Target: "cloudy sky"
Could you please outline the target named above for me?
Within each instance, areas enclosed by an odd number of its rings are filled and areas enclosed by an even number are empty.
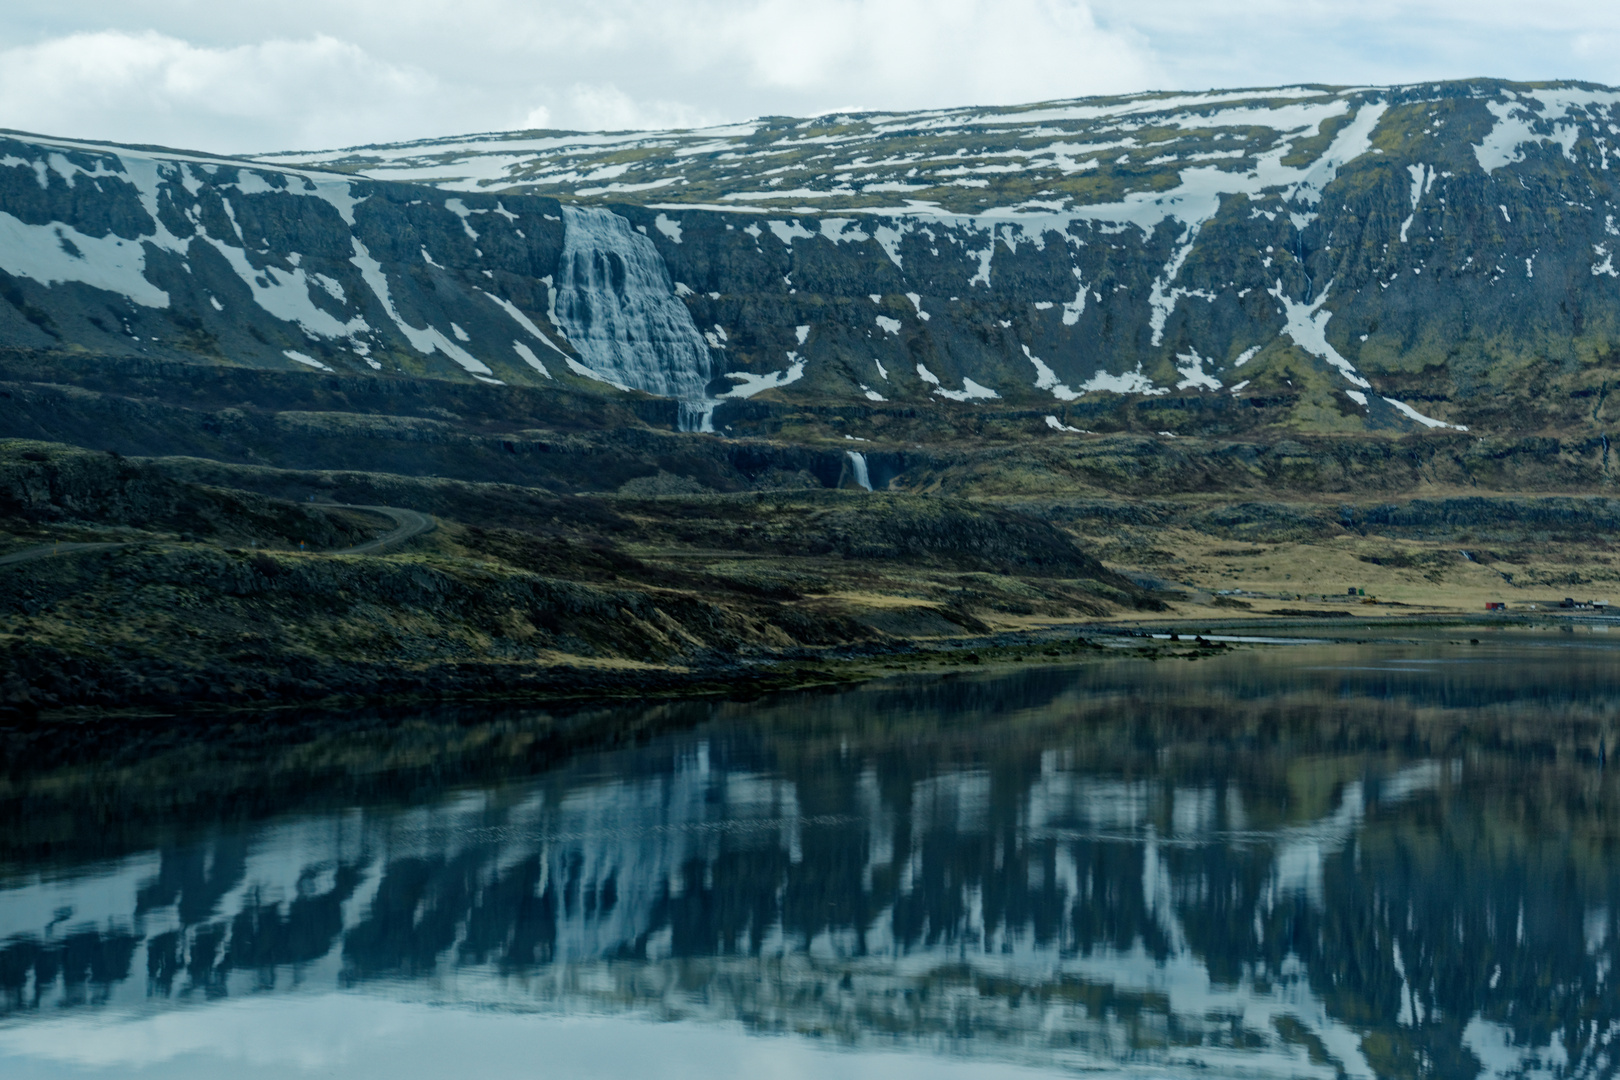
[[[844,108],[907,108],[1020,102],[1101,93],[1298,83],[1377,84],[1482,75],[1620,83],[1620,5],[1610,0],[1088,0],[279,0],[7,0],[0,8],[0,128],[235,152],[322,148],[486,130],[541,127],[589,129],[704,125],[773,114],[799,115]]]

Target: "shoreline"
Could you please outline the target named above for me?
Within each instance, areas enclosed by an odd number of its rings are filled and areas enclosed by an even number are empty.
[[[283,700],[211,700],[202,693],[122,707],[82,705],[24,711],[13,707],[0,712],[0,732],[27,726],[104,725],[217,718],[226,715],[258,718],[344,710],[455,707],[521,708],[610,706],[635,701],[753,700],[775,694],[855,685],[900,676],[1070,665],[1111,660],[1199,659],[1241,649],[1292,647],[1309,644],[1420,644],[1424,639],[1398,633],[1452,627],[1485,630],[1521,629],[1533,626],[1620,626],[1620,617],[1550,612],[1473,615],[1463,613],[1301,617],[1229,615],[1223,618],[1177,618],[1059,623],[957,638],[915,640],[694,667],[622,664],[580,665],[464,664],[412,672],[374,671],[368,688],[359,673],[348,673],[347,685],[333,692]]]

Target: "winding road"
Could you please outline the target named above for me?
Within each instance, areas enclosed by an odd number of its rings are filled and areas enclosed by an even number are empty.
[[[430,531],[435,527],[435,521],[431,516],[412,510],[391,507],[344,504],[316,504],[329,507],[366,511],[390,517],[396,524],[395,530],[371,541],[336,551],[331,554],[373,554],[386,547],[398,544]]]
[[[381,506],[321,503],[316,505],[328,508],[359,510],[383,515],[394,521],[396,528],[385,535],[358,545],[332,551],[327,554],[375,554],[430,531],[435,527],[435,520],[429,515],[407,509]],[[26,549],[0,557],[0,566],[23,564],[51,557],[131,546],[132,542],[57,542]]]
[[[128,542],[110,542],[76,543],[69,542],[47,544],[22,550],[5,556],[0,556],[0,566],[31,562],[57,555],[65,555],[97,550],[104,550],[128,546]]]

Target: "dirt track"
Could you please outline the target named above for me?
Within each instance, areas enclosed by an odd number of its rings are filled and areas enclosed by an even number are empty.
[[[358,545],[330,552],[332,554],[373,554],[432,530],[435,524],[432,517],[413,510],[382,506],[366,506],[343,504],[323,504],[333,508],[361,510],[380,514],[391,518],[397,527],[385,535]],[[130,542],[99,542],[85,543],[58,542],[37,546],[0,557],[0,566],[16,565],[56,556],[82,553],[128,546]]]

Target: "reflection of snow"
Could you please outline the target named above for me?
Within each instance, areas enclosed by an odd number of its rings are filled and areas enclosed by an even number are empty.
[[[1319,904],[1322,898],[1322,872],[1326,858],[1342,848],[1365,818],[1367,801],[1361,781],[1351,781],[1344,786],[1338,807],[1326,817],[1308,825],[1279,830],[1273,875],[1278,896],[1304,895]],[[1433,789],[1439,784],[1441,770],[1438,763],[1428,762],[1403,769],[1379,785],[1377,803],[1386,804],[1402,801],[1420,792]]]
[[[940,831],[971,834],[984,832],[988,822],[991,784],[988,772],[972,771],[949,773],[920,781],[913,786],[911,794],[911,813],[913,844],[920,843],[926,831]]]
[[[1144,781],[1120,781],[1057,771],[1045,774],[1030,786],[1025,816],[1026,830],[1035,835],[1058,829],[1073,830],[1134,830],[1150,820],[1158,785]]]
[[[1172,794],[1172,827],[1176,836],[1181,837],[1211,833],[1217,826],[1217,794],[1213,785],[1199,788],[1176,788]]]
[[[1463,1033],[1462,1043],[1482,1064],[1481,1078],[1511,1077],[1533,1080],[1538,1077],[1561,1076],[1568,1063],[1561,1030],[1553,1034],[1547,1046],[1539,1048],[1517,1044],[1511,1028],[1476,1016],[1467,1025]]]
[[[998,818],[1000,774],[983,768],[948,769],[898,784],[869,765],[850,778],[841,842],[850,844],[850,893],[862,901],[842,920],[821,908],[827,880],[811,852],[827,850],[824,819],[806,818],[796,784],[779,776],[716,764],[707,741],[695,740],[651,772],[584,776],[499,792],[476,791],[410,810],[311,817],[263,827],[244,836],[244,868],[214,907],[211,924],[228,927],[239,912],[326,888],[334,865],[362,867],[363,880],[325,957],[300,969],[298,987],[322,991],[336,984],[357,926],[410,913],[372,910],[385,878],[413,865],[453,867],[473,909],[538,863],[531,899],[569,897],[521,917],[546,921],[555,950],[524,979],[462,954],[468,920],[456,920],[457,941],[439,948],[423,979],[366,981],[364,995],[573,1013],[639,1011],[666,1018],[731,1023],[744,1016],[845,1033],[857,1046],[877,1031],[933,1031],[949,1017],[975,1031],[973,1054],[1037,1063],[1116,1068],[1126,1058],[1164,1075],[1209,1069],[1260,1076],[1295,1076],[1372,1075],[1359,1051],[1360,1035],[1329,1015],[1299,961],[1290,959],[1217,983],[1187,936],[1200,888],[1178,863],[1182,850],[1226,843],[1273,847],[1273,888],[1261,905],[1293,892],[1320,896],[1323,861],[1352,837],[1371,807],[1409,799],[1439,784],[1441,766],[1423,762],[1379,780],[1344,784],[1335,809],[1314,821],[1281,829],[1244,831],[1247,814],[1237,789],[1083,774],[1051,752],[1007,819]],[[131,925],[138,939],[178,926],[172,905],[131,924],[137,892],[159,868],[146,856],[76,879],[0,890],[0,938],[38,934],[62,907],[72,908],[74,924]],[[693,956],[689,924],[670,905],[724,903],[725,892],[693,897],[741,858],[775,868],[760,924]],[[982,994],[962,972],[1028,986],[1089,986],[1130,1001],[1144,1018],[1128,1022],[1066,994]],[[1076,913],[1117,904],[1146,913],[1130,946],[1076,938]],[[1039,939],[1030,915],[1004,902],[1007,884],[1036,896],[1059,921]],[[1332,1061],[1325,1064],[1280,1035],[1276,1022],[1287,1016],[1318,1038]],[[116,1008],[150,1007],[143,978],[128,978],[111,992]],[[1586,922],[1587,942],[1606,942],[1610,915],[1594,908]],[[994,839],[994,865],[964,865],[961,854]],[[261,971],[233,973],[230,995],[255,987]],[[1106,846],[1121,872],[1098,874],[1097,848]],[[1486,1024],[1474,1030],[1501,1049],[1507,1038]],[[926,931],[915,930],[919,905],[930,913]],[[131,971],[146,971],[147,957],[137,951]],[[802,908],[812,897],[818,907],[806,924]],[[1166,1024],[1187,1037],[1164,1041]]]

